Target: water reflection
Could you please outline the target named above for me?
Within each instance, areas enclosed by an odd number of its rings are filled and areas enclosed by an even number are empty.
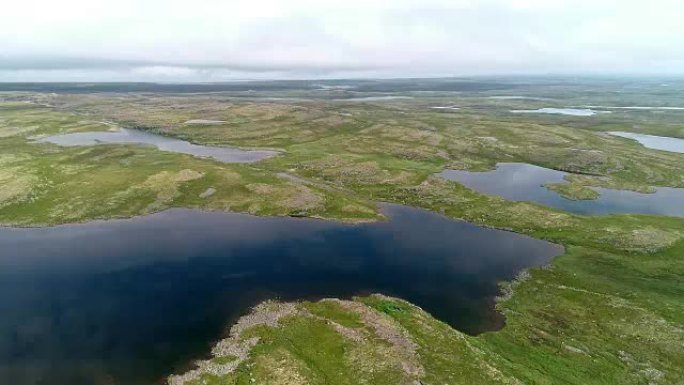
[[[671,152],[684,153],[684,139],[675,138],[650,135],[624,132],[609,132],[612,135],[635,140],[648,148],[656,149]]]
[[[185,141],[138,130],[121,128],[117,131],[89,132],[72,133],[52,136],[38,139],[42,142],[47,142],[63,146],[86,146],[102,144],[143,144],[156,146],[159,150],[186,154],[206,158],[212,158],[225,163],[252,163],[276,155],[276,152],[261,150],[250,151],[227,147],[217,147],[198,145]]]
[[[599,214],[632,213],[684,216],[684,189],[670,188],[658,188],[655,193],[647,194],[630,191],[601,188],[595,188],[600,194],[599,198],[592,200],[569,200],[543,186],[547,184],[564,183],[567,173],[523,163],[498,163],[496,170],[484,172],[473,172],[458,170],[446,170],[439,174],[443,178],[461,183],[467,187],[484,194],[500,196],[509,200],[534,202],[566,211],[581,214]]]
[[[461,330],[473,333],[500,327],[503,319],[493,310],[493,297],[498,293],[497,282],[513,278],[522,268],[543,264],[562,252],[562,247],[514,233],[482,228],[416,209],[399,206],[384,207],[391,220],[377,224],[347,225],[309,219],[261,218],[237,214],[202,212],[178,209],[139,218],[34,229],[0,229],[0,351],[0,382],[14,385],[48,383],[77,385],[102,383],[153,384],[165,375],[209,351],[209,345],[221,335],[226,323],[240,315],[248,307],[265,298],[300,299],[327,296],[341,297],[376,292],[406,298]]]
[[[600,112],[589,109],[562,108],[541,108],[534,110],[511,110],[512,113],[528,113],[551,114],[555,114],[586,117],[595,115]],[[604,111],[601,113],[609,113]]]

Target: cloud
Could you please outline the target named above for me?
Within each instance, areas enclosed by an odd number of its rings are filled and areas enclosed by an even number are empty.
[[[377,0],[291,0],[287,1],[267,0],[233,1],[209,0],[61,0],[25,0],[6,4],[0,14],[0,80],[87,78],[91,80],[224,80],[233,78],[367,76],[431,76],[518,73],[593,73],[597,72],[684,73],[684,25],[678,18],[684,10],[684,4],[674,0],[653,0],[647,3],[634,0]]]

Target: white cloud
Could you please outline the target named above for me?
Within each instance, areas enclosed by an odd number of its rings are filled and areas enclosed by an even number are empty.
[[[200,71],[196,69],[185,67],[161,66],[143,66],[139,67],[134,67],[131,71],[133,75],[144,77],[167,78],[173,79],[176,78],[191,78],[200,75]]]
[[[312,77],[362,74],[366,75],[407,76],[496,73],[623,72],[684,72],[684,25],[678,18],[684,11],[684,4],[674,0],[654,0],[647,2],[632,0],[378,0],[253,0],[247,1],[197,0],[24,0],[5,4],[0,15],[0,80],[82,76],[137,80],[154,79],[220,80],[224,78],[261,76]],[[50,63],[62,63],[64,68],[44,69]]]

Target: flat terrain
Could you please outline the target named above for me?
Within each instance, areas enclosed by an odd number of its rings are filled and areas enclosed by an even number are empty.
[[[453,83],[448,81],[363,83],[345,89],[296,84],[261,85],[261,90],[222,90],[74,89],[7,91],[0,94],[0,224],[11,226],[36,226],[141,215],[176,206],[271,215],[309,216],[349,222],[382,220],[376,202],[383,201],[421,207],[478,224],[511,230],[563,244],[568,251],[545,269],[532,269],[506,288],[506,296],[498,303],[508,322],[502,330],[477,336],[463,335],[402,300],[373,296],[349,302],[330,301],[262,306],[286,312],[279,320],[238,331],[233,337],[240,346],[216,357],[222,376],[198,373],[188,378],[196,383],[267,383],[470,384],[474,383],[675,384],[684,383],[684,218],[637,215],[579,216],[525,202],[512,202],[481,194],[433,175],[445,169],[489,170],[498,162],[522,162],[574,173],[567,185],[549,187],[573,199],[593,199],[592,186],[647,192],[662,186],[684,188],[684,154],[647,149],[634,141],[607,135],[607,131],[627,131],[684,138],[684,110],[611,109],[620,106],[684,107],[684,83],[670,80],[619,81],[615,80],[547,81],[519,79]],[[110,130],[119,126],[144,130],[209,145],[279,150],[281,155],[252,164],[227,164],[135,145],[64,147],[34,141],[38,137],[60,133]],[[604,105],[604,112],[589,116],[514,114],[510,110],[549,108],[581,108]],[[434,109],[440,106],[457,106],[461,109]]]

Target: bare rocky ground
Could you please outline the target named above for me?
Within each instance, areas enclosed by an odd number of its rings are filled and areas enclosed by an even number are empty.
[[[181,375],[171,375],[168,380],[169,385],[181,385],[198,380],[205,374],[209,374],[220,377],[231,373],[243,362],[249,357],[250,350],[260,341],[257,337],[243,339],[242,335],[244,331],[252,327],[263,325],[271,327],[278,327],[278,322],[282,317],[298,315],[300,312],[293,303],[264,302],[253,308],[250,314],[242,317],[232,327],[228,338],[223,339],[216,344],[212,350],[212,359],[197,362],[197,368]]]
[[[173,375],[168,378],[169,385],[229,383],[241,374],[247,372],[251,380],[260,373],[255,367],[260,362],[268,362],[268,383],[299,384],[309,384],[312,379],[305,362],[297,362],[304,354],[298,349],[316,350],[315,346],[310,345],[331,343],[328,338],[318,341],[298,341],[293,345],[302,345],[291,350],[292,355],[301,357],[282,359],[282,346],[272,351],[268,347],[274,343],[267,337],[260,337],[255,330],[266,328],[287,334],[301,322],[320,325],[335,338],[339,338],[346,349],[338,356],[333,358],[332,364],[342,371],[346,361],[354,365],[359,383],[369,382],[374,372],[390,371],[397,380],[396,384],[419,385],[425,372],[419,358],[418,346],[411,338],[409,332],[390,316],[361,302],[336,299],[323,299],[318,302],[284,303],[269,301],[259,304],[248,314],[240,318],[232,327],[228,337],[218,342],[212,349],[212,358],[196,362],[196,368],[180,375]],[[396,299],[375,294],[372,298],[390,303]],[[349,323],[350,318],[355,322]]]

